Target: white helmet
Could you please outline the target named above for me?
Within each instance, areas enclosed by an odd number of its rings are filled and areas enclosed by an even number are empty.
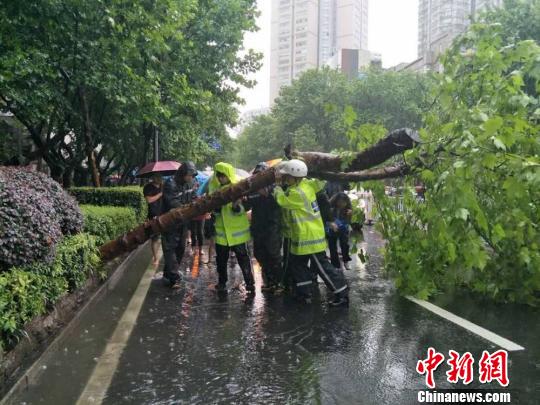
[[[279,166],[279,174],[285,174],[289,175],[293,177],[301,178],[306,177],[308,173],[308,169],[306,164],[302,161],[297,159],[293,159],[288,161],[282,162]]]

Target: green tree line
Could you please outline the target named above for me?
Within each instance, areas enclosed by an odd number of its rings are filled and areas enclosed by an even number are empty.
[[[245,168],[253,167],[257,162],[283,156],[283,147],[291,143],[300,150],[321,151],[325,152],[346,150],[358,147],[358,141],[350,134],[362,126],[361,131],[365,132],[366,125],[392,129],[404,126],[419,128],[422,122],[422,114],[430,107],[432,78],[427,75],[408,72],[390,72],[375,68],[368,70],[359,80],[348,80],[346,76],[338,71],[327,68],[307,71],[289,86],[282,89],[270,114],[259,116],[241,133],[235,143],[234,159],[237,164]]]
[[[200,162],[215,159],[219,151],[210,145],[227,145],[226,125],[233,125],[236,119],[235,103],[239,103],[238,87],[253,84],[245,77],[259,67],[259,55],[242,49],[244,32],[255,30],[255,0],[46,0],[6,2],[0,8],[0,111],[15,130],[1,132],[2,142],[19,146],[2,149],[7,154],[17,151],[17,161],[22,164],[42,158],[54,178],[69,186],[74,178],[80,184],[90,177],[95,186],[112,171],[126,174],[149,159],[154,130],[160,131],[162,159],[192,159]],[[17,140],[21,127],[31,139],[31,147],[20,147]]]

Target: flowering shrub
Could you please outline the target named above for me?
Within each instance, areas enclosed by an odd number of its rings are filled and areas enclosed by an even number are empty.
[[[54,256],[56,245],[63,235],[72,234],[78,232],[82,229],[83,219],[75,200],[64,191],[59,184],[44,174],[13,167],[0,167],[0,270],[3,271],[12,266],[28,264],[39,260],[47,263],[51,261]]]

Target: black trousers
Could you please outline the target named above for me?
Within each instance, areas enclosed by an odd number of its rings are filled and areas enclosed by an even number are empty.
[[[337,232],[331,231],[328,234],[328,242],[330,253],[331,259],[331,263],[337,268],[341,267],[337,246],[339,240],[339,242],[344,263],[352,260],[349,254],[350,247],[349,246],[349,232],[341,229]]]
[[[292,274],[290,267],[290,250],[291,240],[288,238],[283,238],[283,250],[282,281],[283,285],[288,289],[294,290],[294,284]]]
[[[218,274],[219,284],[226,284],[228,279],[228,271],[227,266],[231,249],[234,252],[243,275],[246,286],[250,286],[254,285],[254,279],[252,271],[251,259],[249,255],[246,243],[234,246],[225,246],[216,243],[216,265]]]
[[[324,282],[329,290],[335,294],[344,297],[348,296],[348,286],[344,275],[341,269],[335,268],[329,261],[324,252],[307,255],[295,255],[291,253],[289,256],[289,267],[292,273],[297,294],[302,297],[310,297],[312,293],[312,288],[314,284],[313,277],[313,272],[317,272]]]
[[[179,271],[181,262],[184,255],[186,242],[186,229],[184,225],[167,232],[163,233],[162,242],[163,255],[165,264],[164,267],[164,277],[168,279],[172,283],[174,283],[180,279]]]
[[[204,243],[203,230],[204,224],[204,220],[191,220],[190,225],[191,237],[191,241],[192,247],[202,247]]]
[[[269,233],[265,235],[253,234],[253,239],[254,255],[261,266],[264,283],[267,286],[276,285],[280,283],[282,278],[282,267],[281,246],[282,242],[281,237],[278,233]]]

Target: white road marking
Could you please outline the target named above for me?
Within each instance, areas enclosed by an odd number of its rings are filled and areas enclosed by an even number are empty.
[[[104,351],[100,357],[95,367],[91,376],[77,402],[77,405],[96,404],[101,404],[104,399],[112,380],[114,374],[118,366],[120,357],[127,344],[145,299],[152,280],[154,276],[154,272],[150,270],[152,263],[144,273],[135,292],[130,301]],[[162,254],[160,249],[158,259],[160,259]]]
[[[407,296],[406,298],[411,301],[434,313],[451,322],[456,324],[481,337],[508,351],[514,351],[525,350],[525,348],[511,341],[473,323],[426,301],[415,298],[411,296]]]

